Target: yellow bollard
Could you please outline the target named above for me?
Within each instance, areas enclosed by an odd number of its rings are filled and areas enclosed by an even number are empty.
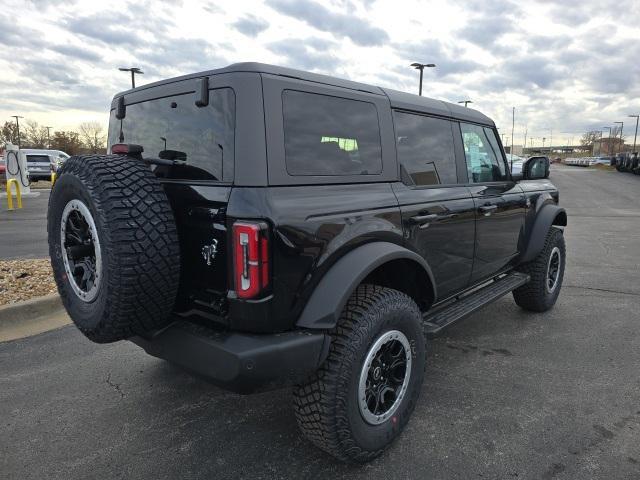
[[[51,172],[51,181],[52,187],[55,182],[57,177],[56,172]]]
[[[6,185],[7,198],[8,206],[8,210],[14,210],[13,206],[13,202],[11,190],[11,184],[15,185],[17,205],[17,208],[20,209],[22,208],[22,203],[20,190],[20,186],[16,179],[8,179]]]

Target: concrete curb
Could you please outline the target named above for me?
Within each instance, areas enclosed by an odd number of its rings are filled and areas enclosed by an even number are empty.
[[[65,311],[60,298],[57,294],[53,294],[21,302],[0,307],[0,342],[17,339],[51,330],[72,323]]]
[[[27,321],[32,318],[39,317],[54,313],[58,310],[64,309],[60,298],[58,294],[53,294],[3,306],[0,306],[0,325],[4,325],[7,323]]]

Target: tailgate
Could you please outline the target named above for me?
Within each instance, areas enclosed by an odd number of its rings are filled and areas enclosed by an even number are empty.
[[[166,182],[164,186],[173,210],[176,222],[180,244],[181,263],[180,286],[175,312],[185,315],[196,314],[225,324],[226,306],[226,296],[229,282],[228,269],[230,262],[228,258],[227,245],[226,210],[231,190],[230,186],[201,186]]]

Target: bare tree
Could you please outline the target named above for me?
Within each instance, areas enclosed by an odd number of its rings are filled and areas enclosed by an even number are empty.
[[[594,143],[600,140],[600,138],[601,132],[596,130],[597,131],[589,131],[584,134],[583,135],[580,141],[582,146],[590,148],[593,148]]]
[[[51,138],[51,148],[55,150],[60,150],[65,152],[70,155],[77,155],[82,153],[82,144],[78,132],[70,131],[56,131]]]
[[[95,153],[104,148],[106,140],[106,136],[103,132],[104,129],[100,123],[96,121],[89,122],[85,122],[79,125],[80,135],[84,144],[87,148]]]
[[[0,146],[3,147],[7,143],[18,144],[18,139],[17,128],[15,122],[9,121],[5,121],[4,125],[0,128]]]
[[[47,128],[39,125],[38,122],[31,120],[26,120],[24,130],[24,144],[32,148],[48,148],[48,141]]]

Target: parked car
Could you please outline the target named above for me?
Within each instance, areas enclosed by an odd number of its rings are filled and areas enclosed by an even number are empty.
[[[35,182],[39,180],[50,180],[52,172],[56,171],[70,156],[64,152],[58,150],[36,149],[21,149],[21,152],[25,154],[30,181]]]
[[[612,165],[612,158],[607,156],[600,156],[598,157],[591,157],[594,158],[594,159],[592,164],[597,165],[605,165],[609,166]]]
[[[70,156],[65,152],[57,150],[53,150],[52,163],[53,167],[53,171],[57,173],[60,169],[64,163]]]
[[[629,170],[637,175],[640,175],[640,167],[638,159],[638,154],[633,152],[630,156],[630,168]]]
[[[6,170],[5,159],[0,157],[0,175],[3,175],[4,177]]]
[[[511,174],[493,121],[478,111],[433,99],[326,76],[256,63],[246,63],[154,83],[116,95],[112,101],[108,141],[109,154],[72,157],[65,162],[50,195],[48,215],[49,248],[55,280],[64,306],[76,325],[89,339],[101,343],[129,339],[153,355],[190,369],[223,387],[245,393],[292,384],[295,416],[305,437],[339,459],[364,463],[381,454],[407,425],[423,387],[427,338],[511,291],[518,306],[537,313],[551,309],[559,296],[564,274],[566,211],[558,205],[559,192],[546,178],[549,163],[545,156],[526,160],[521,174]]]
[[[51,172],[56,171],[60,166],[70,156],[60,150],[51,150],[28,148],[24,148],[20,151],[25,154],[27,161],[27,169],[29,173],[29,180],[33,182],[40,180],[51,180]]]
[[[506,154],[507,161],[511,168],[512,173],[518,174],[522,173],[523,164],[525,160],[524,158],[514,154]]]
[[[623,154],[624,156],[625,171],[629,172],[633,172],[634,165],[634,158],[633,154],[629,152],[626,152]]]
[[[616,161],[616,169],[620,172],[627,172],[629,168],[628,155],[625,153],[619,153],[615,155]]]

